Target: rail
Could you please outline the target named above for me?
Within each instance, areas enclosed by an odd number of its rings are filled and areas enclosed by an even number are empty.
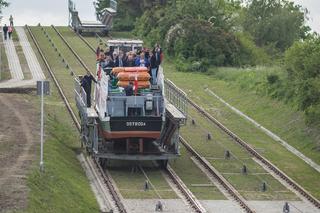
[[[165,170],[174,183],[178,186],[179,190],[181,191],[194,210],[199,213],[203,213],[207,212],[202,206],[201,204],[187,187],[174,171],[169,165],[168,165],[166,170]]]
[[[228,193],[235,199],[235,201],[239,203],[239,204],[246,212],[251,213],[255,212],[255,211],[251,209],[244,199],[225,178],[214,170],[210,164],[206,161],[205,161],[203,157],[198,154],[184,138],[180,136],[179,138],[181,143],[185,146],[185,147],[201,164],[206,169],[210,172],[210,174],[214,176],[215,178],[223,188],[225,188]]]
[[[66,45],[72,53],[77,59],[84,68],[86,71],[91,73],[91,75],[95,76],[86,65],[79,55],[76,53],[70,45],[65,39],[62,35],[54,25],[51,25],[51,26],[61,39]]]
[[[66,106],[68,111],[72,118],[79,132],[81,129],[81,127],[77,117],[76,116],[72,109],[70,104],[59,83],[46,58],[41,49],[29,26],[26,25],[26,27],[43,61],[58,90]],[[112,184],[110,176],[102,169],[97,159],[93,159],[99,172],[103,178],[103,180],[106,184],[109,191],[120,213],[125,213],[127,212],[120,198],[120,197],[115,189],[114,185]],[[95,169],[97,168],[92,168]]]
[[[293,180],[282,171],[274,165],[268,160],[260,154],[252,147],[238,136],[226,127],[215,118],[198,105],[189,98],[187,96],[187,100],[194,108],[217,126],[224,132],[228,135],[236,142],[242,146],[244,148],[251,154],[260,162],[264,165],[268,167],[271,171],[273,171],[275,175],[279,177],[292,187],[292,188],[316,207],[320,209],[320,201],[318,200],[308,192],[301,186]]]
[[[201,204],[195,197],[192,193],[183,182],[169,165],[168,166],[166,170],[167,173],[172,180],[178,187],[190,204],[191,206],[195,211],[196,212],[200,213],[204,213],[207,212]],[[77,34],[92,51],[95,52],[95,50],[81,35]]]

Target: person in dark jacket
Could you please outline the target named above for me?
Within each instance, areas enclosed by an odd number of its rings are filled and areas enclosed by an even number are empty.
[[[96,84],[97,82],[93,76],[92,76],[90,72],[86,72],[88,73],[81,79],[81,85],[85,91],[86,92],[87,102],[87,107],[91,107],[91,86],[93,80]]]
[[[125,87],[125,90],[126,96],[133,96],[133,83],[130,81],[127,87]]]
[[[125,66],[128,67],[134,67],[135,65],[135,57],[133,52],[129,52],[127,58],[125,62]]]
[[[111,72],[113,67],[115,67],[115,64],[110,55],[106,55],[106,58],[101,64],[104,71],[107,75],[110,75]]]
[[[150,54],[150,67],[151,71],[152,81],[151,83],[154,85],[158,84],[157,83],[157,76],[159,65],[158,61],[157,60],[155,51],[152,51]]]
[[[115,61],[115,67],[125,67],[125,60],[124,56],[123,51],[120,51],[118,56],[117,57]]]
[[[6,24],[5,24],[3,28],[4,38],[6,41],[7,39],[8,28]]]

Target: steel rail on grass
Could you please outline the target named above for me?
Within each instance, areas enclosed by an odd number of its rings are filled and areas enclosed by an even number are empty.
[[[297,192],[302,196],[305,198],[312,204],[319,209],[320,209],[320,201],[318,200],[301,186],[293,180],[287,175],[268,160],[256,151],[252,146],[247,143],[234,133],[221,123],[215,118],[201,107],[198,105],[188,97],[187,96],[187,101],[199,112],[212,122],[228,135],[236,142],[242,146],[244,148],[251,154],[260,162],[274,172],[274,174],[283,180],[288,184]]]
[[[67,109],[71,116],[79,132],[81,129],[81,127],[79,122],[78,119],[73,111],[69,102],[66,96],[63,91],[63,90],[58,81],[48,62],[39,45],[30,28],[26,24],[26,27],[41,57],[44,62],[47,69],[48,69],[49,73],[53,80],[67,108]],[[112,184],[110,176],[104,172],[98,161],[95,158],[94,160],[97,168],[93,168],[91,169],[98,170],[102,177],[103,177],[103,181],[105,182],[110,193],[120,213],[126,213],[127,211],[124,206],[123,202],[121,201],[120,197],[117,192],[114,185]]]
[[[185,197],[185,198],[189,203],[196,213],[203,213],[207,212],[205,209],[193,194],[189,189],[183,182],[180,178],[168,164],[167,167],[165,170],[165,171],[168,175]]]
[[[265,165],[270,169],[279,177],[289,184],[291,186],[304,197],[308,200],[315,206],[320,209],[320,203],[317,199],[304,189],[297,183],[288,176],[282,171],[265,158],[261,155],[248,144],[221,123],[207,112],[190,99],[191,98],[186,97],[188,102],[202,114],[206,117],[212,122],[216,125],[233,139],[243,147],[250,153],[258,160]],[[95,49],[80,35],[78,35],[87,45],[94,53]]]
[[[81,58],[73,49],[70,45],[62,35],[54,25],[51,25],[51,26],[61,39],[66,45],[72,53],[77,59],[86,71],[91,73],[91,75],[93,75],[94,77],[94,75],[87,66]]]
[[[205,209],[192,193],[170,166],[168,165],[166,170],[165,171],[185,197],[185,198],[189,203],[195,212],[199,213],[203,213],[207,212]],[[81,35],[77,34],[92,51],[95,52],[95,50],[89,42],[84,38]]]
[[[197,159],[200,163],[219,183],[234,199],[240,206],[242,208],[247,212],[249,213],[253,213],[256,211],[252,209],[251,209],[245,200],[237,191],[222,175],[217,172],[212,168],[211,164],[204,160],[204,158],[192,148],[192,146],[181,136],[179,136],[180,141],[187,150]]]

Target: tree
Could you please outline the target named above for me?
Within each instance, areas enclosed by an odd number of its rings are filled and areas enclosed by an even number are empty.
[[[310,28],[305,26],[305,22],[306,16],[308,12],[302,9],[301,5],[296,5],[292,2],[285,0],[250,0],[249,4],[245,10],[244,30],[249,32],[254,38],[257,45],[260,46],[273,45],[279,50],[283,51],[292,45],[294,41],[302,38],[306,38],[307,34],[310,30]]]
[[[0,0],[0,13],[2,13],[2,8],[4,7],[8,7],[9,5],[9,3],[5,0]]]
[[[289,93],[292,95],[291,99],[295,99],[298,105],[299,109],[303,110],[306,114],[307,122],[312,123],[316,122],[320,123],[320,57],[320,36],[315,37],[306,41],[300,41],[295,43],[292,47],[287,50],[285,57],[285,62],[288,73],[288,77],[289,89],[294,92]]]

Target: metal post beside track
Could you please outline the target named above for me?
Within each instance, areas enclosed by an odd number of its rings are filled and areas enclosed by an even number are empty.
[[[43,141],[44,129],[44,101],[43,97],[44,95],[48,95],[50,94],[49,81],[45,81],[41,80],[43,81],[37,81],[37,95],[40,95],[41,97],[41,133],[40,140],[41,146],[40,151],[41,149],[40,158],[40,171],[43,172],[44,170],[43,152],[43,145],[44,139]]]

